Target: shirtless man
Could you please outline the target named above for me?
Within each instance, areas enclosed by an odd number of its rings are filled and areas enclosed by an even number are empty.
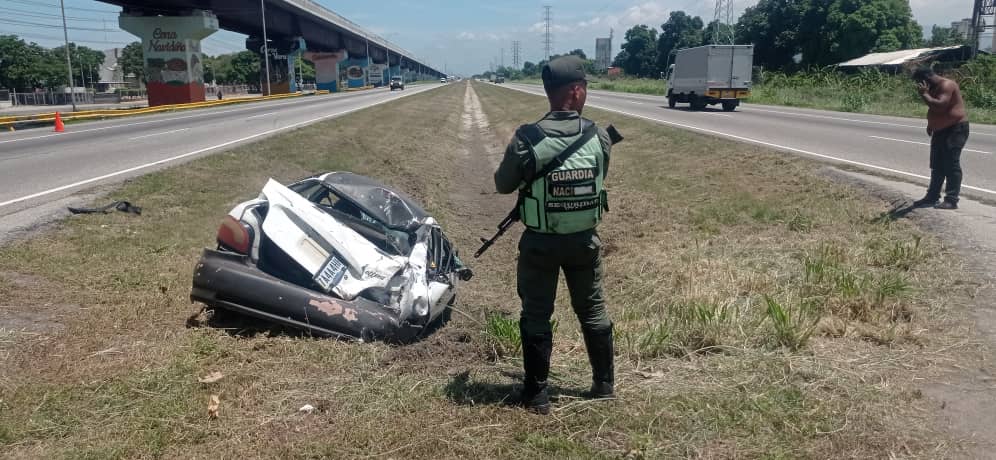
[[[931,178],[926,197],[913,203],[917,207],[932,207],[951,210],[957,209],[962,179],[962,170],[960,164],[960,156],[969,136],[969,126],[968,117],[958,84],[951,80],[940,77],[929,68],[921,68],[913,73],[913,79],[916,83],[920,96],[929,107],[927,133],[932,137],[930,157]],[[942,186],[947,181],[944,200],[940,202]]]

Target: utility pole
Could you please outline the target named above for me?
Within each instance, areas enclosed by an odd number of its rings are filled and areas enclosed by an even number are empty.
[[[264,58],[266,82],[266,95],[271,95],[271,80],[270,73],[268,44],[267,31],[265,12],[265,0],[260,0],[264,47]]]
[[[544,5],[544,19],[545,27],[544,42],[545,58],[549,62],[552,51],[553,40],[551,31],[552,27],[552,6],[548,5]]]
[[[972,57],[977,55],[979,47],[979,39],[987,27],[985,24],[983,17],[996,15],[996,0],[975,0],[974,4],[972,20],[972,28],[969,33]]]
[[[64,0],[60,0],[60,5],[62,13],[63,28],[65,44],[65,52],[66,56],[70,90],[70,98],[72,102],[73,112],[77,111],[75,92],[73,80],[73,76],[72,65],[70,55],[70,50],[65,13]]]
[[[512,41],[512,51],[513,67],[517,69],[521,69],[522,65],[521,56],[521,41]]]
[[[501,61],[500,59],[501,67],[503,68],[505,67],[504,60],[505,53],[505,49],[503,48],[501,48]]]

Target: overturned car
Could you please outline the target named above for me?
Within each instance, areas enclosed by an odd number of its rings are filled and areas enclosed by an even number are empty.
[[[225,218],[219,230],[216,249],[205,249],[194,273],[191,299],[211,307],[224,309],[305,330],[316,335],[367,340],[408,341],[417,338],[443,319],[454,302],[458,283],[473,276],[435,220],[410,197],[366,177],[347,172],[332,172],[305,179],[285,187],[271,178],[259,198],[239,204]]]

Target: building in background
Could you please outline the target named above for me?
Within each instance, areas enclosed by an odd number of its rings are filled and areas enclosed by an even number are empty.
[[[607,38],[596,38],[596,48],[595,67],[599,70],[604,70],[610,67],[612,59],[612,33],[610,30],[610,36]]]
[[[99,71],[98,92],[110,92],[117,88],[127,88],[128,85],[118,60],[123,50],[120,48],[114,48],[103,51],[105,57]]]
[[[959,21],[951,22],[951,28],[956,32],[965,38],[969,38],[972,28],[972,18],[966,18]]]

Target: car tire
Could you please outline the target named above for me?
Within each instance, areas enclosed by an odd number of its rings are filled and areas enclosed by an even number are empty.
[[[668,97],[668,107],[672,109],[676,107],[677,102],[677,98],[673,95]]]

